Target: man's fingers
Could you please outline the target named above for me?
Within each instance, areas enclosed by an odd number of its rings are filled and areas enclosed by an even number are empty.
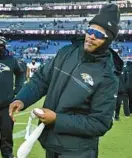
[[[16,109],[15,112],[18,113],[21,109],[19,105],[16,105]]]
[[[12,115],[10,115],[11,118],[14,123],[16,121],[14,116]]]
[[[13,111],[13,107],[12,104],[10,104],[9,109],[9,115],[12,116]]]
[[[13,102],[13,103],[10,104],[9,109],[9,114],[12,115],[13,113],[14,112],[15,112],[17,108],[17,104]]]
[[[33,111],[36,116],[40,118],[44,118],[44,114],[37,113],[36,111]]]
[[[45,108],[41,108],[41,111],[42,109],[45,113],[51,111],[50,109]]]
[[[13,115],[13,112],[14,110],[12,106],[10,106],[9,109],[9,115],[14,122],[15,120],[15,119]]]
[[[16,105],[18,104],[14,102],[10,104],[9,109],[9,115],[14,122],[15,120],[14,115],[13,117],[14,112],[19,112],[19,110],[20,110],[18,105]]]
[[[46,123],[46,120],[43,118],[39,118],[40,121],[44,123]]]
[[[14,115],[13,117],[14,112],[18,113],[23,107],[24,109],[24,103],[23,102],[19,100],[16,100],[10,104],[9,109],[9,115],[14,122],[15,120]]]
[[[12,105],[10,105],[9,110],[9,115],[12,117],[14,110],[14,106]]]

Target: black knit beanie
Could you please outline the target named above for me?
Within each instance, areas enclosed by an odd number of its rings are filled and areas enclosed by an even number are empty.
[[[94,24],[96,24],[102,27],[106,30],[110,32],[113,36],[113,40],[114,39],[117,37],[119,29],[119,26],[118,26],[120,19],[120,12],[118,6],[115,4],[109,4],[107,5],[106,5],[100,9],[99,13],[90,21],[89,20],[89,25]]]

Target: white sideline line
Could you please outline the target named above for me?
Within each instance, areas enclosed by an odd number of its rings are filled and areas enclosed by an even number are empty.
[[[28,123],[26,123],[14,123],[14,125],[24,125]]]
[[[27,125],[27,123],[16,123],[13,125]],[[35,127],[38,125],[32,124],[31,125]]]
[[[20,131],[19,132],[13,133],[13,139],[24,138],[26,133],[26,129]],[[16,116],[20,116],[31,113],[31,111],[26,111],[28,112],[21,112],[17,114],[13,115],[16,117]],[[13,126],[20,125],[27,125],[28,123],[29,122],[24,123],[17,122],[13,124],[15,125]],[[34,129],[38,126],[34,124],[30,124],[32,125],[32,127],[31,131],[33,131],[33,129]]]
[[[22,112],[18,114],[13,115],[15,116],[19,116],[24,115],[31,112],[32,111],[27,111],[29,112]]]
[[[26,130],[21,130],[20,132],[14,133],[13,134],[13,139],[16,139],[21,138],[25,136]]]
[[[26,129],[20,131],[19,132],[13,133],[13,139],[24,138],[26,133]],[[38,126],[34,124],[30,124],[32,125],[31,132],[32,134],[32,131]],[[22,125],[23,124],[24,125],[28,123],[14,123],[17,125]]]
[[[22,130],[19,132],[13,133],[13,139],[24,138],[26,133],[26,132],[25,128],[24,130]],[[35,127],[32,127],[31,132],[32,133],[34,131]]]

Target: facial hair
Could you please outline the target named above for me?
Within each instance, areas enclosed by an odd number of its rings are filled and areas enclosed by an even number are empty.
[[[5,52],[5,49],[4,48],[0,48],[0,56],[3,56]]]

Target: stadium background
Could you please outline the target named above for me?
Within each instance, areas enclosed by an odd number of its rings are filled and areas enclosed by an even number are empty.
[[[132,17],[132,2],[127,0],[113,1],[90,0],[88,3],[87,0],[80,1],[82,0],[66,0],[68,1],[60,0],[40,0],[36,2],[36,0],[0,0],[0,35],[4,35],[8,40],[7,47],[9,50],[11,55],[15,56],[17,59],[22,58],[28,63],[34,58],[43,63],[48,59],[52,58],[60,48],[66,45],[76,41],[77,39],[84,38],[85,30],[88,26],[88,21],[98,12],[101,7],[107,3],[117,3],[120,9],[121,13],[120,31],[117,40],[110,46],[117,51],[119,50],[122,51],[121,57],[124,61],[132,59]],[[131,135],[132,137],[131,124],[132,118],[126,119],[121,112],[121,121],[115,122],[113,128],[105,137],[101,138],[101,141],[99,158],[132,158],[131,148],[132,142]],[[21,113],[16,115],[16,121],[14,131],[14,150],[15,156],[17,150],[20,145],[24,140],[25,128],[27,123],[30,110],[34,107],[41,107],[43,99],[42,99],[32,107]],[[28,158],[44,158],[44,153],[39,144],[37,143],[34,147]],[[33,124],[37,125],[37,120]]]

